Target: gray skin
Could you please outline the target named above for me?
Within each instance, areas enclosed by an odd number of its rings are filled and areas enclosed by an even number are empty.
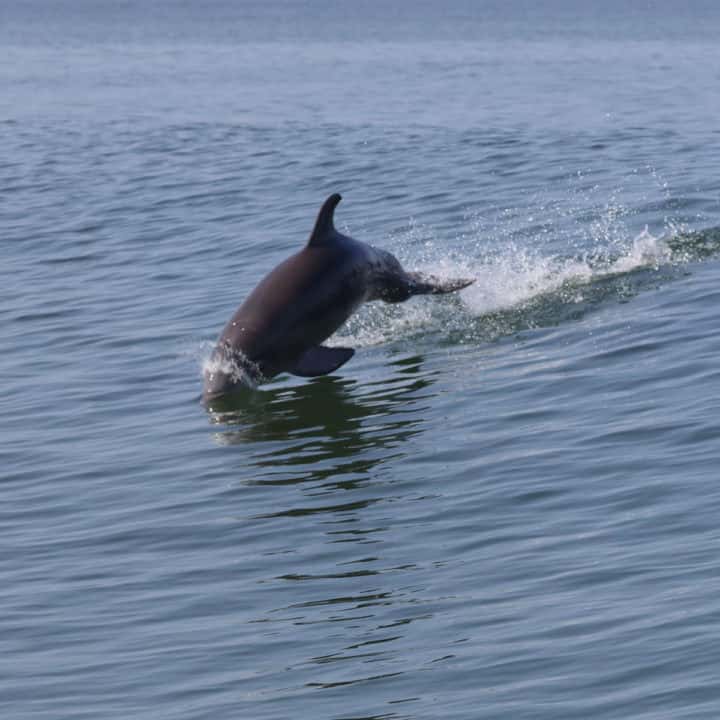
[[[473,280],[458,279],[446,281],[405,271],[394,255],[338,233],[333,224],[334,210],[342,197],[334,193],[323,204],[308,242],[304,248],[275,267],[256,287],[226,325],[213,353],[214,366],[222,368],[206,372],[203,396],[207,400],[236,392],[249,384],[255,384],[283,372],[309,377],[330,373],[349,360],[355,352],[352,348],[325,347],[320,344],[335,332],[363,302],[377,300],[393,303],[402,302],[417,294],[444,294],[467,287]]]

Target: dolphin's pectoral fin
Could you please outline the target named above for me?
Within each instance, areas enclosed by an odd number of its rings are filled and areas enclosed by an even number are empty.
[[[444,294],[460,290],[474,283],[475,279],[466,279],[462,278],[452,279],[441,279],[433,276],[415,272],[408,272],[406,274],[410,282],[410,295],[425,294]]]
[[[292,374],[304,377],[313,377],[328,374],[334,371],[351,359],[355,352],[352,348],[335,347],[331,348],[323,346],[314,346],[303,353],[293,367],[287,370]]]

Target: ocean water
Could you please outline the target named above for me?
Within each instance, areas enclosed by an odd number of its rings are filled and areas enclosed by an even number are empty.
[[[720,390],[718,310],[720,299],[720,50],[720,9],[711,2],[318,2],[27,0],[0,7],[0,289],[2,408],[0,419],[0,716],[14,720],[253,718],[326,720],[716,718],[720,715]],[[344,194],[335,219],[343,232],[393,251],[408,268],[477,279],[458,296],[414,299],[400,306],[367,305],[329,342],[357,347],[355,358],[331,376],[308,380],[285,375],[251,393],[232,411],[207,410],[200,402],[203,367],[225,322],[264,273],[305,242],[320,204],[332,191]]]

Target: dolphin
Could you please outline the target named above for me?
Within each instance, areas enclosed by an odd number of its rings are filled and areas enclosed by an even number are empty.
[[[205,371],[203,398],[207,401],[259,383],[284,371],[305,378],[333,373],[354,355],[354,349],[345,347],[327,347],[322,345],[364,302],[378,300],[396,304],[418,294],[445,294],[465,288],[475,280],[467,279],[444,280],[414,272],[407,272],[392,254],[339,233],[334,226],[334,212],[342,196],[336,193],[327,198],[321,208],[306,246],[274,268],[256,287],[238,309],[224,328]]]

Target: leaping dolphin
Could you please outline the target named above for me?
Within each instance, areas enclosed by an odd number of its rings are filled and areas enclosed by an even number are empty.
[[[323,203],[306,246],[273,269],[257,286],[235,313],[223,330],[205,373],[204,398],[209,400],[261,382],[283,372],[309,377],[331,373],[348,361],[355,352],[352,348],[323,346],[322,342],[335,332],[363,302],[377,300],[393,303],[402,302],[417,294],[444,294],[465,288],[475,281],[467,279],[443,280],[413,272],[406,272],[392,254],[339,233],[334,226],[334,211],[341,199],[341,194],[333,194]]]

